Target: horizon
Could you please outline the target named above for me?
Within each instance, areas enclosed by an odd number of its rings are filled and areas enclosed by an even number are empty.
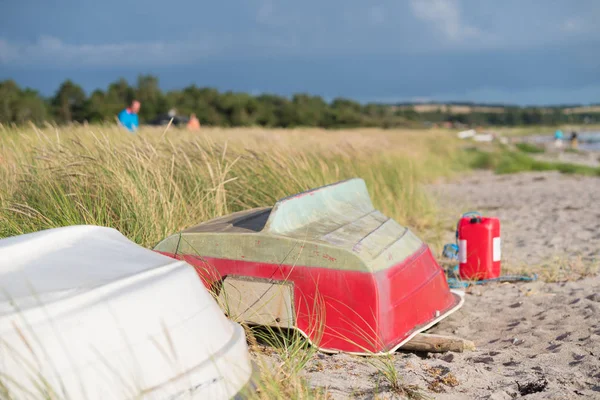
[[[413,0],[401,3],[383,0],[367,5],[354,1],[332,0],[325,5],[312,0],[297,5],[265,0],[238,2],[234,5],[205,4],[176,0],[169,4],[177,18],[166,17],[161,3],[150,0],[141,7],[108,0],[102,4],[83,1],[61,0],[63,7],[32,0],[28,3],[0,5],[0,80],[12,79],[22,87],[30,87],[46,97],[52,96],[64,80],[69,79],[81,86],[88,95],[96,89],[105,90],[109,84],[123,77],[132,85],[140,73],[158,76],[162,91],[177,90],[192,85],[255,95],[265,93],[288,97],[296,93],[308,93],[330,100],[340,97],[363,103],[464,103],[543,107],[566,105],[594,105],[600,101],[600,55],[594,50],[600,47],[600,1],[584,0],[574,3],[564,0],[549,3],[539,0],[523,3],[516,0],[506,1],[501,5],[471,0]]]

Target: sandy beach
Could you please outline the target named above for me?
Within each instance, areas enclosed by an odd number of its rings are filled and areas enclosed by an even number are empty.
[[[451,335],[474,341],[477,347],[475,351],[456,353],[421,354],[399,351],[387,360],[395,366],[401,384],[428,398],[439,399],[513,399],[524,395],[529,399],[581,399],[600,398],[600,275],[578,280],[548,283],[540,279],[534,282],[489,284],[467,288],[465,306],[427,332]],[[477,173],[464,180],[433,185],[429,189],[445,207],[449,218],[448,241],[453,241],[452,223],[462,211],[477,210],[487,215],[500,217],[502,225],[503,257],[505,264],[536,265],[554,257],[561,259],[578,258],[581,264],[591,265],[598,254],[600,234],[600,188],[598,179],[547,173],[540,173],[497,176],[490,173]],[[328,355],[317,353],[307,366],[305,376],[313,387],[327,388],[330,398],[343,399],[408,398],[394,390],[381,373],[385,360],[346,355]]]

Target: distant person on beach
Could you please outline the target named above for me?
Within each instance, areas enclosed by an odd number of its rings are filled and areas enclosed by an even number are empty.
[[[558,131],[557,129],[554,136],[555,142],[555,147],[559,148],[562,147],[563,133],[559,128]]]
[[[119,123],[124,127],[131,132],[135,132],[139,126],[138,113],[142,104],[138,100],[133,100],[130,106],[121,111],[118,116]]]
[[[576,132],[574,130],[571,134],[570,139],[570,144],[572,149],[577,149],[578,145],[578,136]]]
[[[188,122],[187,126],[188,130],[190,130],[195,131],[200,130],[200,123],[195,113],[192,113]]]

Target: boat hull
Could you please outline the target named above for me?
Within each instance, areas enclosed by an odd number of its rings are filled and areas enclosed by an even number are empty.
[[[352,271],[299,265],[277,264],[180,254],[162,253],[183,260],[195,267],[205,286],[218,292],[221,281],[234,277],[249,277],[274,285],[288,285],[292,287],[292,316],[286,319],[292,322],[290,327],[298,330],[323,352],[344,352],[356,354],[386,354],[395,351],[415,335],[443,319],[462,306],[463,298],[460,292],[450,291],[443,271],[436,262],[428,246],[424,245],[414,254],[402,262],[376,272]],[[241,298],[247,297],[247,306],[258,308],[255,300],[250,300],[249,293],[242,293]],[[252,319],[243,321],[252,323]]]
[[[361,179],[350,179],[280,199],[272,208],[249,209],[209,220],[166,238],[155,246],[154,250],[186,261],[194,266],[206,285],[214,291],[227,315],[234,320],[244,323],[297,329],[322,351],[364,354],[384,354],[394,351],[413,336],[448,315],[462,305],[462,297],[450,291],[444,273],[435,260],[428,246],[409,229],[374,208],[365,182]]]
[[[26,399],[49,398],[97,399],[164,398],[231,399],[250,381],[252,367],[243,328],[227,318],[190,266],[139,246],[112,229],[90,226],[76,226],[49,230],[0,240],[0,385],[14,398]]]

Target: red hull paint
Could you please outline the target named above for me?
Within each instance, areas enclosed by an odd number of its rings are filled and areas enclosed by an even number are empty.
[[[377,353],[391,350],[417,330],[449,311],[457,305],[457,300],[450,291],[443,273],[427,246],[423,245],[420,250],[403,262],[377,273],[355,272],[303,266],[281,265],[183,255],[175,256],[194,266],[207,287],[229,275],[247,276],[294,282],[296,326],[306,334],[313,343],[323,350],[359,353]],[[173,254],[163,253],[174,258]]]

